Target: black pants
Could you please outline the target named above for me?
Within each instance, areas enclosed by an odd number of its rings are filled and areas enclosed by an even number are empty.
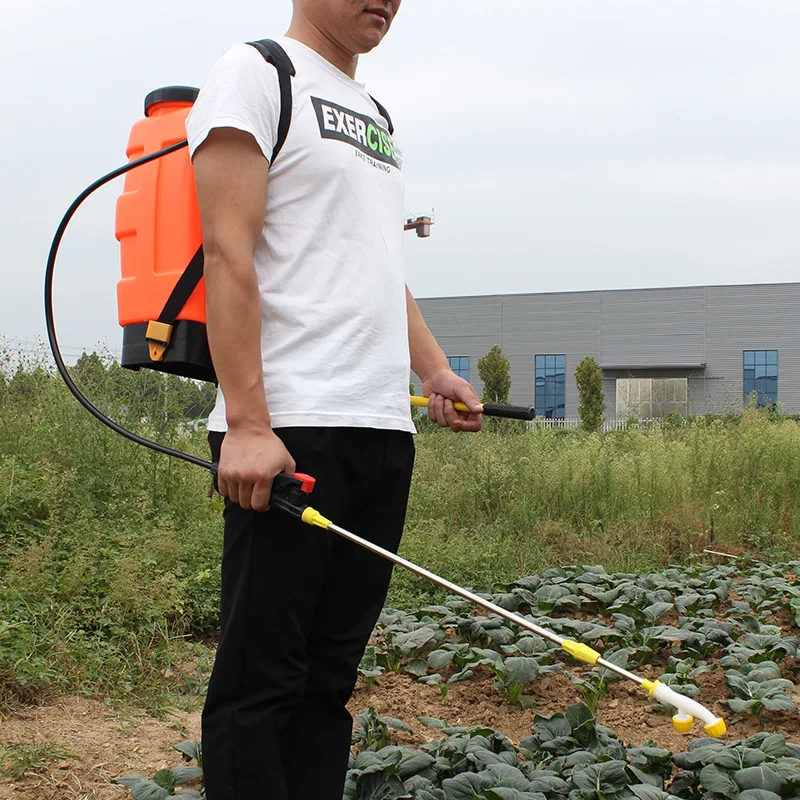
[[[357,678],[357,667],[385,599],[392,563],[331,533],[308,526],[279,511],[252,512],[226,500],[219,644],[202,718],[202,740],[207,800],[341,800],[353,722],[346,708]],[[348,428],[287,428],[276,430],[297,463],[297,470],[318,478],[311,505],[335,523],[396,552],[402,534],[414,456],[412,434],[383,430]],[[213,459],[217,462],[224,433],[209,433]]]

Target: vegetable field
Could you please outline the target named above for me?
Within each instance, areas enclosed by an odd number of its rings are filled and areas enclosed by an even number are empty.
[[[723,743],[701,737],[692,742],[671,732],[664,743],[650,727],[621,737],[594,719],[601,711],[615,719],[640,718],[645,709],[668,720],[669,710],[650,707],[645,694],[603,669],[578,667],[549,643],[498,618],[482,615],[456,596],[414,614],[385,611],[361,668],[365,683],[377,681],[390,670],[410,673],[419,682],[438,688],[444,701],[458,683],[482,680],[511,705],[532,710],[532,734],[513,745],[502,733],[486,727],[453,727],[447,720],[420,716],[419,724],[441,735],[438,740],[415,749],[383,745],[381,719],[370,712],[358,718],[360,752],[354,755],[346,796],[350,798],[417,798],[421,800],[557,798],[661,798],[732,797],[753,800],[800,796],[800,716],[797,711],[800,631],[800,587],[796,563],[782,566],[756,565],[743,576],[730,566],[675,568],[644,576],[606,573],[602,567],[557,568],[504,585],[487,597],[507,609],[532,616],[537,623],[602,650],[607,659],[697,697],[729,721],[729,734]],[[565,680],[582,700],[550,716],[535,713],[549,691],[563,695]],[[695,736],[703,736],[702,727],[696,722]]]
[[[602,567],[552,568],[542,575],[524,578],[484,596],[503,608],[531,617],[543,627],[602,650],[606,659],[631,670],[663,672],[662,681],[692,698],[700,693],[700,676],[722,669],[730,696],[726,701],[728,713],[759,717],[766,712],[796,712],[792,681],[782,677],[781,665],[787,672],[799,671],[797,629],[800,624],[800,585],[795,574],[797,564],[754,567],[745,578],[737,578],[734,566],[670,569],[650,575],[608,574]],[[445,698],[452,684],[472,678],[479,667],[489,672],[510,703],[529,708],[534,704],[527,690],[539,679],[563,671],[576,686],[591,711],[619,677],[602,668],[579,672],[560,650],[545,640],[498,617],[479,614],[463,598],[452,596],[415,614],[385,610],[378,624],[376,641],[367,652],[360,671],[368,684],[385,671],[404,671],[416,676],[419,682],[437,686]]]
[[[413,613],[385,609],[360,667],[360,686],[353,705],[372,704],[355,716],[352,757],[345,792],[346,800],[612,800],[676,798],[763,800],[800,797],[800,694],[796,686],[800,669],[800,587],[797,562],[778,566],[757,565],[743,573],[730,566],[688,566],[642,576],[607,572],[601,567],[556,568],[497,587],[487,598],[562,634],[602,650],[606,658],[699,699],[728,720],[729,734],[720,741],[706,738],[698,721],[692,738],[671,731],[669,709],[652,705],[645,692],[604,670],[577,665],[550,643],[497,617],[486,616],[456,596]],[[154,781],[138,774],[120,778],[136,798],[199,797],[197,788],[180,789],[180,783],[199,776],[201,769],[183,767],[158,772]],[[178,746],[188,760],[198,759],[198,746],[190,741]],[[475,719],[490,706],[502,710],[494,721]]]

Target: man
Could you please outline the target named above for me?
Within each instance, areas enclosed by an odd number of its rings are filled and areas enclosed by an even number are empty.
[[[272,479],[280,472],[302,471],[317,477],[313,505],[331,519],[394,551],[400,543],[414,454],[408,392],[409,365],[422,377],[431,419],[456,431],[478,431],[480,403],[471,386],[452,372],[404,284],[402,258],[403,200],[401,157],[382,112],[355,78],[358,57],[380,43],[398,11],[401,0],[295,0],[291,27],[280,43],[294,64],[292,125],[281,152],[270,165],[281,107],[277,73],[252,46],[237,44],[221,57],[203,88],[187,123],[203,229],[209,343],[222,394],[209,421],[209,438],[226,502],[220,640],[203,716],[204,768],[208,800],[341,800],[353,722],[345,707],[357,679],[357,667],[386,595],[392,565],[363,549],[267,509]],[[460,399],[476,413],[459,415],[452,404]]]

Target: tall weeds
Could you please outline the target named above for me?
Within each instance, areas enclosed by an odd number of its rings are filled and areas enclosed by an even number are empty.
[[[482,586],[566,562],[602,563],[609,569],[638,572],[687,559],[703,549],[728,549],[734,554],[750,551],[781,560],[795,557],[800,543],[800,425],[793,419],[777,418],[765,410],[746,409],[740,417],[725,420],[700,418],[672,429],[630,430],[603,434],[537,429],[522,433],[488,432],[472,437],[427,430],[418,440],[418,454],[403,553],[449,572],[447,577]],[[416,578],[395,574],[394,598],[404,603],[407,596],[428,595],[430,589]]]
[[[0,376],[0,704],[67,688],[129,696],[154,708],[164,702],[165,674],[172,673],[175,660],[189,656],[183,637],[213,633],[216,627],[219,548],[218,501],[212,497],[208,474],[130,443],[98,423],[78,405],[60,381],[41,365],[17,365],[10,370],[7,363]],[[202,432],[191,430],[178,418],[170,392],[177,380],[139,379],[113,364],[76,371],[83,389],[107,413],[140,434],[206,456]]]

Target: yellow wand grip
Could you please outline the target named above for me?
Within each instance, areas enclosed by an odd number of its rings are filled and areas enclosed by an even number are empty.
[[[411,396],[410,400],[413,407],[428,407],[429,402],[429,398],[418,396]],[[470,413],[469,407],[465,404],[461,402],[455,402],[454,405],[455,410],[461,412]]]

